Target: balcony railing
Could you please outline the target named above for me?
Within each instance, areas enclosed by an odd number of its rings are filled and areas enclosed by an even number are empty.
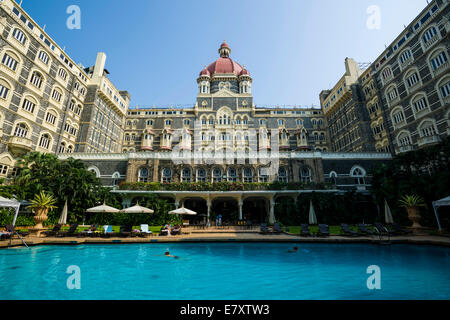
[[[397,153],[403,153],[408,152],[413,150],[413,146],[411,145],[402,145],[404,146],[400,146],[398,149]]]
[[[32,149],[32,140],[24,137],[12,136],[9,138],[8,145],[9,149],[15,154],[21,154],[26,153]]]
[[[446,71],[448,71],[448,69],[450,65],[450,61],[447,60],[445,63],[440,66],[435,70],[434,71],[434,75],[436,76]]]
[[[437,33],[436,35],[432,37],[429,41],[424,44],[425,48],[427,49],[429,48],[439,40],[439,37]]]
[[[435,135],[431,136],[426,136],[419,139],[418,144],[420,146],[430,144],[439,143],[441,140],[439,136],[438,135]]]

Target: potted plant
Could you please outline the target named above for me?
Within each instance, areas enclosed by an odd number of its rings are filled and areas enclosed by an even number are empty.
[[[48,219],[47,214],[49,210],[57,208],[53,205],[56,203],[56,199],[50,194],[47,194],[41,190],[40,194],[36,194],[34,199],[30,201],[32,204],[28,207],[34,210],[35,216],[33,217],[36,224],[35,229],[42,229],[43,227],[42,223]]]
[[[399,202],[402,207],[406,208],[408,214],[408,218],[413,222],[412,228],[420,228],[422,227],[419,222],[421,219],[421,217],[419,213],[419,207],[423,207],[426,206],[424,201],[420,196],[416,195],[406,195],[401,198]]]

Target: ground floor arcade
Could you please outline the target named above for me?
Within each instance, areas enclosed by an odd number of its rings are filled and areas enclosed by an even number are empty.
[[[185,207],[197,212],[197,216],[192,218],[197,221],[201,220],[214,222],[216,216],[220,214],[223,221],[231,222],[236,221],[250,221],[258,223],[268,221],[273,224],[276,220],[275,213],[275,205],[277,200],[284,197],[291,198],[294,202],[304,194],[315,192],[320,193],[340,193],[343,191],[333,190],[303,190],[281,191],[230,191],[226,192],[214,191],[145,191],[123,190],[114,190],[113,193],[117,193],[121,195],[123,200],[122,204],[124,208],[130,207],[134,204],[141,198],[149,194],[155,194],[162,198],[166,198],[173,202],[175,208]]]

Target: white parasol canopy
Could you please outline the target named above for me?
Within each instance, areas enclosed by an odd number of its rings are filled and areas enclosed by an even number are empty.
[[[442,231],[442,227],[440,223],[439,215],[437,209],[442,206],[450,206],[450,196],[447,197],[437,201],[432,202],[433,208],[437,222],[439,230],[440,231]]]
[[[385,223],[388,224],[393,224],[394,222],[390,208],[385,198]]]
[[[197,213],[191,210],[187,209],[183,207],[169,212],[169,214],[186,215],[197,215]]]
[[[138,204],[137,205],[121,210],[122,213],[137,213],[135,214],[145,213],[149,214],[154,213],[154,210],[144,207],[143,207]]]
[[[309,224],[312,225],[316,225],[318,223],[317,220],[315,213],[315,211],[311,200],[310,202],[309,219]]]
[[[0,207],[4,207],[13,208],[15,209],[15,213],[13,221],[13,226],[15,226],[16,221],[19,211],[20,206],[20,202],[19,202],[15,200],[5,198],[0,196]]]
[[[67,200],[66,199],[65,203],[62,213],[58,222],[58,224],[65,225],[67,222],[68,205]]]
[[[109,206],[108,206],[104,203],[103,205],[87,209],[86,212],[93,213],[118,213],[121,211],[117,209]]]

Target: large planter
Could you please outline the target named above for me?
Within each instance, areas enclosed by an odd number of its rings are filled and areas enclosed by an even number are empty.
[[[422,227],[419,222],[421,219],[421,214],[420,216],[418,207],[407,207],[408,218],[413,222],[412,228],[422,228]]]
[[[48,209],[38,208],[40,209],[35,209],[35,214],[36,214],[33,218],[36,224],[35,227],[35,229],[42,229],[43,227],[42,223],[46,221],[48,219],[47,212],[48,214]]]

